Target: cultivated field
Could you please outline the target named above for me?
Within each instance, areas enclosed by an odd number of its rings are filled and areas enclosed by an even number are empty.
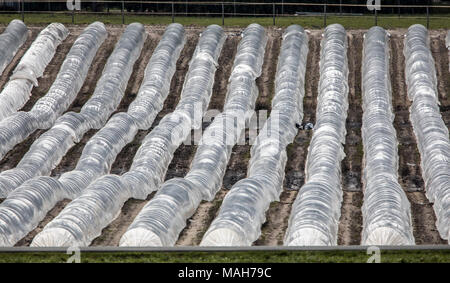
[[[409,106],[405,78],[405,59],[403,53],[403,41],[406,29],[390,30],[390,71],[395,119],[394,126],[397,133],[399,161],[399,182],[404,190],[411,205],[413,232],[416,245],[448,244],[439,235],[435,225],[436,217],[432,205],[425,195],[416,140],[409,117]],[[338,234],[338,245],[357,245],[361,244],[363,195],[362,186],[363,150],[361,134],[362,118],[361,75],[363,36],[366,30],[348,30],[349,107],[346,125],[347,134],[344,149],[346,156],[342,163],[342,187],[344,192]],[[283,191],[279,202],[272,203],[266,215],[267,220],[262,227],[262,234],[253,245],[264,246],[282,245],[293,203],[299,190],[304,183],[304,174],[307,151],[313,131],[300,129],[293,144],[287,146],[288,157]],[[223,185],[212,202],[202,201],[194,215],[187,221],[187,225],[176,242],[176,246],[197,246],[218,212],[222,202],[229,190],[238,180],[245,178],[250,157],[250,145],[235,145],[223,181]],[[133,141],[123,148],[113,164],[111,174],[121,175],[129,170],[134,157],[143,139],[164,116],[173,111],[178,102],[190,61],[203,28],[186,27],[186,41],[176,65],[176,72],[171,82],[169,95],[165,101],[164,106],[149,130],[139,130]],[[283,29],[268,27],[268,38],[261,75],[256,81],[259,93],[254,110],[271,109],[278,55],[280,51]],[[445,45],[446,30],[431,30],[429,34],[437,75],[441,115],[448,129],[450,123],[450,80],[448,51]],[[228,83],[242,28],[225,28],[227,36],[219,58],[209,109],[222,110]],[[320,46],[322,30],[309,30],[309,49],[306,70],[303,124],[315,122],[319,74]],[[117,26],[107,26],[108,35],[94,58],[83,86],[68,111],[78,112],[93,92],[107,60],[125,28]],[[123,99],[114,113],[126,111],[138,92],[146,66],[164,31],[165,26],[145,26],[148,36],[144,44],[143,50],[136,62]],[[85,26],[67,26],[71,34],[59,46],[55,55],[38,82],[38,86],[33,88],[31,98],[21,110],[29,111],[37,100],[46,94],[52,84],[67,53]],[[131,199],[126,201],[119,216],[92,242],[91,246],[118,246],[120,239],[139,212],[155,193],[151,193],[146,200]],[[176,151],[168,169],[165,179],[185,176],[196,151],[196,145],[181,145]],[[85,145],[98,130],[89,130],[82,140],[71,148],[51,174],[56,177],[74,169]],[[15,167],[35,140],[46,131],[37,130],[5,155],[0,162],[0,173]],[[0,77],[0,88],[4,87],[20,59],[44,26],[28,26],[31,34]],[[18,242],[15,246],[28,246],[43,227],[59,214],[70,201],[62,200],[52,209],[34,230]],[[203,129],[209,125],[204,122]]]

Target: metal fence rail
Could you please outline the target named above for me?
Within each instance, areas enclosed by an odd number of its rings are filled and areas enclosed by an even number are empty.
[[[145,252],[237,252],[245,252],[264,251],[268,252],[287,251],[365,251],[372,246],[362,246],[356,245],[354,246],[314,246],[296,247],[274,246],[263,246],[241,247],[206,247],[192,246],[160,247],[83,247],[79,247],[80,252]],[[375,246],[382,251],[393,250],[445,250],[450,250],[450,245],[415,245],[413,246]],[[14,247],[6,248],[0,247],[0,253],[49,252],[66,252],[68,248],[49,248],[27,247]]]

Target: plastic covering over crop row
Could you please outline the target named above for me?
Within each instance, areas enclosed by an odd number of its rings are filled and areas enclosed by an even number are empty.
[[[425,184],[426,194],[429,200],[434,203],[433,207],[435,211],[437,220],[436,225],[441,237],[448,240],[450,236],[450,150],[449,131],[442,119],[438,105],[439,104],[437,88],[437,81],[434,60],[429,48],[429,39],[427,29],[421,25],[412,25],[408,30],[405,40],[404,49],[404,53],[406,61],[406,67],[405,71],[408,97],[412,102],[410,109],[410,118],[417,141],[419,150],[421,157],[421,164],[422,174]]]
[[[41,201],[44,199],[46,204],[44,208],[40,208],[40,211],[47,211],[53,207],[58,201],[64,198],[68,198],[73,199],[94,180],[101,176],[103,168],[109,168],[117,155],[130,138],[126,138],[123,134],[129,132],[129,123],[123,123],[123,119],[127,119],[133,123],[132,117],[125,113],[119,113],[114,116],[120,118],[111,118],[108,127],[94,135],[95,139],[91,139],[86,146],[78,163],[78,168],[81,166],[84,171],[76,170],[63,174],[58,183],[61,188],[55,197],[45,197],[45,195],[36,199]],[[115,92],[110,92],[108,80],[106,80],[104,87],[98,94],[86,103],[81,112],[84,117],[95,117],[91,122],[94,128],[101,121],[106,118],[104,110],[95,115],[95,107],[101,107],[102,103],[106,103],[104,106],[108,109],[115,108],[120,99],[115,95],[119,94]],[[164,47],[163,49],[170,48],[164,60],[168,62],[169,69],[155,71],[160,72],[163,78],[169,76],[168,80],[169,82],[174,72],[173,68],[182,48],[184,44],[184,29],[179,25],[170,25],[167,30],[178,29],[178,32],[169,36],[163,36],[161,42],[163,46],[167,41],[172,42],[172,47]],[[140,49],[144,40],[143,27],[139,24],[132,24],[126,32],[130,38],[121,42],[122,47],[126,48],[130,46],[129,44],[134,45]],[[34,215],[36,205],[31,204],[28,209],[30,215]],[[161,53],[160,48],[157,47],[153,55],[157,56]],[[24,222],[21,228],[33,227]],[[133,59],[127,59],[118,56],[117,60],[123,60],[128,61]],[[105,149],[110,151],[107,155],[101,156]],[[142,42],[133,40],[134,37],[136,39],[141,38]],[[20,190],[18,189],[11,194],[15,194]],[[124,86],[118,84],[121,90]],[[127,63],[133,65],[131,61]],[[143,84],[147,83],[144,79]],[[114,76],[110,78],[115,80]]]
[[[391,85],[389,71],[389,62],[388,33],[380,27],[372,27],[365,35],[363,51],[362,76],[362,96],[363,100],[362,137],[364,152],[364,169],[363,173],[364,195],[364,201],[362,209],[363,217],[362,245],[414,245],[414,238],[412,232],[410,209],[410,204],[402,188],[398,182],[398,159],[396,131],[393,126],[394,115],[392,109]]]
[[[30,97],[32,87],[38,85],[37,79],[42,76],[46,67],[53,57],[57,48],[64,39],[68,36],[69,32],[67,28],[63,25],[58,23],[53,23],[41,31],[36,39],[21,59],[5,87],[0,94],[0,121],[20,109]]]
[[[199,111],[205,112],[211,96],[217,62],[225,37],[222,28],[216,25],[211,25],[202,33],[190,64],[178,105],[174,112],[165,116],[158,125],[145,138],[134,159],[130,171],[121,176],[113,175],[107,175],[100,178],[93,183],[77,198],[71,203],[51,222],[45,228],[35,239],[33,245],[41,246],[45,245],[58,246],[80,245],[85,246],[101,233],[102,229],[110,223],[119,213],[124,202],[131,197],[145,199],[149,193],[157,189],[164,179],[165,173],[175,150],[188,135],[193,125],[193,119],[189,115],[189,111],[194,108],[196,103],[203,102],[205,107],[199,107]]]
[[[286,148],[288,144],[292,143],[297,133],[296,123],[302,123],[303,114],[304,79],[308,49],[308,37],[303,28],[297,25],[290,25],[283,34],[283,40],[277,66],[277,72],[275,80],[275,95],[272,101],[271,115],[264,125],[251,149],[251,158],[249,162],[247,178],[238,181],[224,199],[218,215],[213,222],[204,236],[201,245],[208,246],[250,246],[259,236],[261,232],[261,226],[265,219],[265,213],[272,201],[278,200],[283,187],[284,171],[287,158]]]
[[[108,173],[115,159],[125,145],[131,142],[139,129],[139,118],[132,117],[133,108],[140,108],[150,125],[153,121],[157,114],[162,108],[165,100],[168,95],[170,82],[175,71],[178,58],[185,43],[185,32],[183,27],[179,24],[172,24],[167,27],[162,38],[153,53],[146,68],[143,80],[135,101],[139,101],[139,104],[134,104],[132,109],[131,104],[127,112],[116,113],[107,123],[104,127],[97,132],[88,142],[84,148],[81,156],[74,171],[63,174],[59,180],[63,183],[68,194],[71,199],[76,197],[92,182],[103,175]]]
[[[46,95],[38,100],[33,107],[30,112],[17,112],[6,118],[0,122],[0,158],[2,157],[17,144],[22,141],[37,129],[46,129],[52,126],[57,118],[66,110],[75,98],[83,83],[93,59],[102,42],[105,40],[107,33],[105,26],[99,22],[95,22],[87,27],[74,43],[66,57],[55,80]]]
[[[83,107],[80,113],[69,112],[58,118],[52,128],[43,134],[33,143],[28,151],[15,168],[5,171],[0,174],[0,196],[5,196],[25,181],[35,176],[44,175],[48,175],[72,146],[81,139],[86,132],[92,128],[96,128],[104,124],[108,118],[118,105],[123,95],[132,71],[134,63],[137,59],[142,49],[145,38],[145,30],[143,24],[131,24],[125,31],[108,60],[103,70],[102,75],[98,81],[95,90],[93,94]]]
[[[117,106],[123,95],[135,62],[139,56],[145,40],[145,30],[142,24],[131,24],[126,29],[108,60],[105,66],[101,77],[92,96],[85,105],[93,108],[89,115],[85,115],[83,110],[79,113],[69,112],[59,118],[51,129],[42,135],[35,141],[16,168],[3,172],[0,176],[0,183],[3,189],[12,190],[31,177],[39,175],[47,175],[74,143],[79,141],[86,131],[93,127],[105,122],[107,118]],[[0,205],[0,245],[12,245],[34,228],[56,202],[67,196],[64,192],[62,183],[52,178],[37,177],[30,180],[9,194],[8,198]]]
[[[28,29],[22,21],[16,19],[11,21],[2,34],[0,34],[0,76],[6,67],[11,61],[19,49],[25,42],[27,38],[28,34]]]
[[[293,205],[288,228],[284,241],[284,245],[293,246],[316,245],[337,245],[337,233],[342,197],[340,169],[341,161],[345,155],[343,148],[346,133],[345,124],[348,106],[348,91],[347,40],[345,28],[338,24],[328,25],[324,32],[321,44],[320,75],[316,113],[316,123],[311,141],[308,150],[305,173],[305,183],[301,188]]]
[[[173,246],[179,234],[186,224],[186,219],[192,215],[202,199],[211,199],[217,190],[221,188],[221,183],[232,148],[237,141],[245,127],[245,117],[254,106],[258,92],[255,79],[260,76],[267,39],[264,29],[260,25],[252,24],[245,29],[239,44],[228,86],[228,90],[223,112],[216,116],[214,120],[204,133],[200,142],[188,173],[185,178],[174,178],[164,183],[150,202],[142,209],[120,241],[120,246]]]

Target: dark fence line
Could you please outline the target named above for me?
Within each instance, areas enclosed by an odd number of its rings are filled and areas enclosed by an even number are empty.
[[[331,3],[326,2],[322,3],[297,3],[280,1],[276,2],[265,2],[195,1],[123,1],[103,0],[95,1],[73,0],[43,0],[39,1],[33,0],[20,0],[10,1],[0,0],[0,14],[13,13],[20,13],[23,21],[25,21],[25,14],[40,14],[44,13],[57,14],[70,14],[74,24],[76,14],[121,15],[123,25],[127,16],[139,15],[158,16],[171,16],[173,23],[178,16],[196,17],[200,16],[213,17],[221,17],[224,26],[226,17],[273,17],[273,25],[276,25],[276,19],[280,17],[305,16],[323,16],[323,25],[327,26],[327,16],[349,17],[373,15],[375,25],[378,25],[378,17],[407,15],[426,19],[426,25],[429,29],[430,18],[450,18],[450,5],[433,4],[428,0],[426,5],[408,5],[394,4],[382,4],[374,6],[376,1],[372,1],[372,7],[365,4]],[[295,13],[287,13],[287,7],[296,7]],[[256,12],[256,7],[265,6],[264,12]],[[345,12],[350,8],[359,8],[358,12]],[[248,11],[249,7],[255,7],[253,12]],[[267,9],[271,8],[270,14]],[[402,13],[402,10],[409,13]],[[196,10],[199,6],[201,10]]]

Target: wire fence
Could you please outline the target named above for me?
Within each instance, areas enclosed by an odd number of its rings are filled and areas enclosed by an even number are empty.
[[[332,1],[323,1],[323,3],[303,3],[279,1],[275,2],[223,1],[135,1],[100,0],[98,1],[70,0],[0,0],[0,14],[11,14],[20,15],[21,19],[25,22],[28,16],[47,15],[65,17],[69,18],[71,23],[77,23],[77,17],[84,16],[114,17],[118,23],[126,24],[127,19],[136,16],[167,17],[174,23],[179,17],[206,17],[219,19],[222,25],[226,25],[228,20],[242,17],[259,18],[271,18],[271,24],[275,26],[280,19],[291,17],[296,17],[321,19],[321,26],[326,26],[329,18],[333,18],[333,22],[339,22],[339,19],[353,19],[362,17],[372,25],[378,25],[380,19],[399,19],[411,17],[422,20],[428,29],[432,21],[438,20],[450,23],[450,6],[429,1],[421,1],[428,3],[420,5],[402,5],[399,0],[396,4],[381,4],[381,1],[364,1],[360,4],[353,4],[345,3],[341,0],[336,3],[328,3]]]

